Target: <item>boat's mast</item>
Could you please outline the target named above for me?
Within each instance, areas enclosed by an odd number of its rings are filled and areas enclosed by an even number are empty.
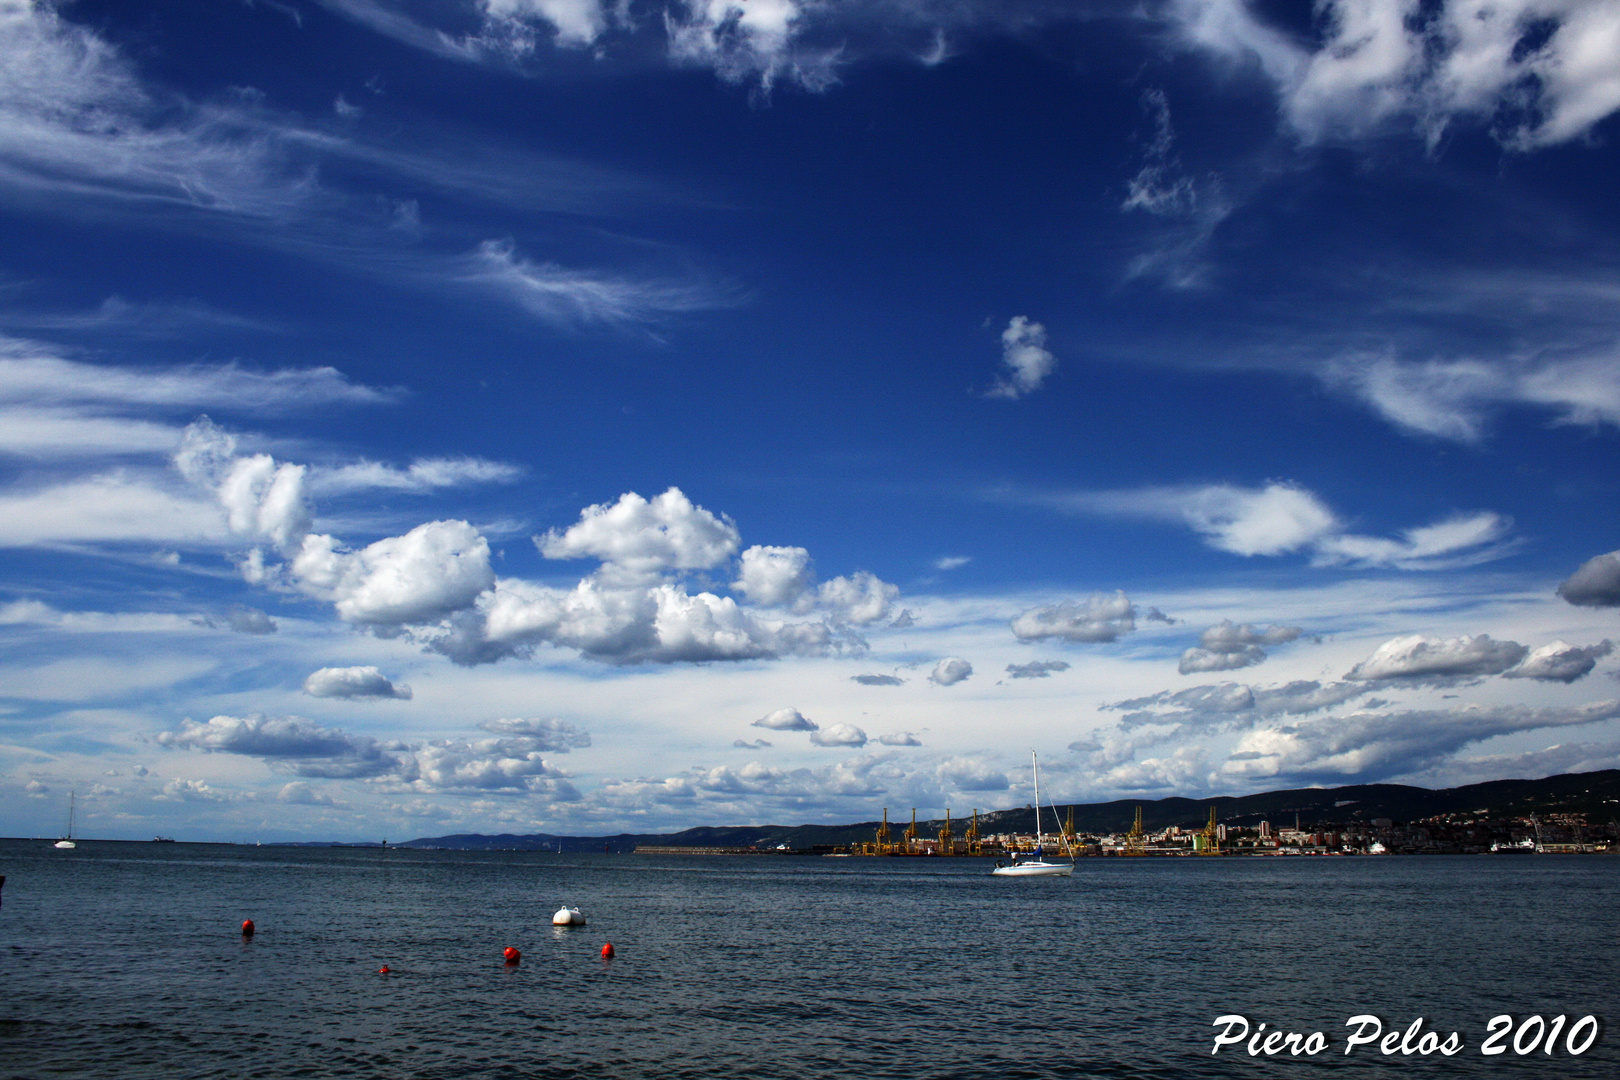
[[[67,838],[72,839],[74,823],[74,803],[76,792],[70,792],[70,810],[67,833]]]
[[[1036,753],[1032,748],[1032,769],[1034,781],[1034,789],[1037,832],[1037,851],[1043,846],[1043,837],[1040,820],[1040,807],[1038,773],[1038,761]]]

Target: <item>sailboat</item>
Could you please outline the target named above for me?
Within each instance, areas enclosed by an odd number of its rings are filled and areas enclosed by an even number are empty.
[[[1038,773],[1038,762],[1036,754],[1032,749],[1032,771],[1034,780],[1036,821],[1036,846],[1032,854],[1016,856],[1010,865],[998,865],[991,873],[997,876],[1070,876],[1074,868],[1074,860],[1072,850],[1070,854],[1071,863],[1065,864],[1045,861],[1044,838],[1041,830]]]
[[[76,848],[76,844],[72,839],[74,819],[74,805],[75,793],[70,793],[70,805],[67,832],[64,838],[54,844],[55,848],[64,850]]]

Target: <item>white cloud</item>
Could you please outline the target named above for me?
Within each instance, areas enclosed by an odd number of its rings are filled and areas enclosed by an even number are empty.
[[[821,89],[835,81],[836,51],[815,52],[794,47],[794,35],[806,10],[814,5],[792,0],[680,0],[680,10],[666,9],[665,20],[671,58],[676,62],[712,68],[721,78],[734,83],[756,79],[766,93],[778,78],[786,77],[812,90]]]
[[[1052,673],[1068,670],[1071,665],[1064,661],[1037,661],[1024,664],[1009,664],[1006,668],[1007,676],[1016,679],[1048,678]]]
[[[1274,481],[1258,489],[1225,484],[1083,493],[1039,499],[1060,509],[1103,515],[1180,522],[1195,530],[1211,547],[1246,557],[1277,556],[1307,551],[1317,565],[1347,565],[1421,570],[1446,569],[1500,558],[1512,549],[1509,518],[1487,511],[1455,515],[1430,525],[1407,529],[1398,540],[1348,533],[1339,517],[1318,495],[1292,482]]]
[[[813,745],[827,747],[860,747],[866,745],[868,738],[865,732],[857,726],[846,723],[836,723],[811,732],[809,739]]]
[[[133,471],[117,471],[31,491],[0,494],[0,547],[23,547],[81,543],[137,541],[186,545],[221,540],[226,534],[224,519],[216,506],[189,498]]]
[[[922,742],[914,733],[907,731],[883,734],[876,740],[882,745],[887,746],[908,747],[923,746]]]
[[[895,676],[880,674],[861,674],[850,677],[852,681],[869,686],[896,686],[903,685],[905,680]]]
[[[1360,397],[1386,420],[1407,432],[1469,444],[1484,442],[1492,415],[1505,405],[1532,405],[1552,410],[1556,423],[1620,427],[1620,355],[1596,354],[1572,359],[1436,360],[1405,362],[1386,356],[1341,358],[1323,370],[1324,381]]]
[[[615,504],[595,504],[582,511],[580,521],[562,533],[553,529],[535,541],[543,555],[550,559],[596,558],[603,562],[611,579],[637,583],[656,579],[674,569],[711,569],[734,555],[739,543],[739,533],[729,518],[718,516],[692,503],[678,488],[672,487],[650,501],[633,492],[623,494]]]
[[[947,556],[935,559],[933,565],[936,570],[943,571],[950,571],[966,565],[972,561],[972,556]]]
[[[749,601],[767,607],[783,606],[792,603],[814,584],[814,574],[810,567],[809,551],[801,547],[778,547],[755,545],[744,551],[740,558],[740,573],[732,588],[744,594]]]
[[[973,669],[971,662],[959,657],[945,657],[938,662],[928,677],[929,681],[940,686],[951,686],[963,681],[972,675]]]
[[[519,466],[472,457],[418,459],[404,469],[376,462],[362,462],[333,468],[312,470],[308,482],[309,489],[318,494],[334,494],[380,489],[411,493],[424,493],[440,489],[487,483],[507,483],[522,477],[523,469]]]
[[[977,758],[953,757],[937,765],[936,774],[941,782],[957,791],[974,792],[1005,791],[1011,786],[1005,774],[991,765]]]
[[[1620,550],[1593,557],[1583,564],[1567,579],[1559,585],[1556,594],[1571,604],[1590,607],[1620,607]]]
[[[566,268],[550,263],[536,263],[518,254],[512,241],[490,240],[459,260],[450,271],[451,280],[501,295],[535,317],[559,325],[645,323],[665,315],[714,307],[725,301],[715,290],[697,285],[634,280]]]
[[[1276,86],[1288,124],[1306,141],[1369,135],[1395,120],[1405,121],[1432,140],[1458,118],[1494,125],[1501,141],[1523,149],[1565,142],[1583,135],[1620,106],[1620,82],[1611,59],[1620,51],[1620,4],[1612,0],[1450,0],[1433,6],[1412,0],[1330,0],[1318,6],[1322,33],[1314,45],[1303,44],[1265,25],[1243,0],[1180,0],[1170,8],[1188,43],[1231,59],[1253,61]]]
[[[413,693],[408,685],[394,683],[380,672],[376,666],[357,666],[341,668],[322,668],[310,674],[303,683],[303,692],[311,696],[326,698],[387,698],[405,700],[411,699]]]
[[[1248,624],[1235,625],[1227,619],[1201,634],[1199,645],[1184,651],[1179,663],[1180,674],[1238,669],[1262,663],[1268,656],[1263,646],[1287,643],[1298,638],[1303,633],[1299,628],[1275,626],[1262,630]]]
[[[1610,640],[1606,639],[1593,646],[1577,647],[1560,640],[1533,650],[1516,666],[1502,673],[1506,678],[1524,678],[1571,683],[1590,673],[1598,660],[1611,654],[1614,646]]]
[[[1032,322],[1021,315],[1013,318],[1002,334],[1004,373],[985,395],[994,398],[1017,399],[1038,389],[1047,376],[1055,369],[1056,359],[1046,348],[1046,330],[1042,324]]]
[[[398,389],[380,389],[354,384],[335,368],[323,367],[254,372],[233,364],[134,368],[90,364],[63,358],[40,344],[0,337],[0,407],[94,407],[103,409],[227,407],[253,413],[282,412],[323,404],[386,404],[402,396]]]
[[[1257,729],[1245,735],[1221,770],[1228,776],[1259,779],[1329,780],[1352,777],[1365,782],[1423,771],[1469,744],[1509,733],[1590,723],[1620,717],[1620,702],[1606,701],[1575,708],[1536,709],[1519,706],[1470,706],[1454,710],[1383,713],[1362,712],[1343,717],[1327,717],[1280,728]]]
[[[1135,608],[1121,590],[1110,596],[1095,594],[1082,603],[1067,601],[1054,605],[1026,610],[1010,622],[1015,637],[1024,642],[1054,638],[1072,642],[1103,643],[1112,642],[1135,630]]]
[[[732,588],[743,593],[749,601],[767,607],[786,607],[800,615],[819,611],[836,622],[865,626],[888,618],[899,589],[864,571],[831,579],[818,585],[808,551],[799,547],[772,547],[756,545],[744,551],[740,558],[740,572]]]
[[[733,748],[741,749],[754,750],[769,748],[774,744],[762,738],[757,738],[751,742],[746,740],[738,739],[734,740],[732,744]]]
[[[276,795],[276,802],[292,805],[326,806],[335,807],[340,805],[332,795],[324,791],[318,791],[305,781],[292,781],[282,786]]]
[[[819,726],[805,717],[795,708],[788,707],[775,710],[760,719],[753,721],[750,725],[772,730],[795,731],[817,731]]]
[[[576,802],[582,797],[563,772],[545,762],[538,739],[517,736],[475,740],[434,742],[408,751],[401,759],[399,778],[413,790],[420,792],[458,791],[520,792],[558,802]]]
[[[608,18],[600,0],[481,0],[483,10],[490,19],[524,23],[540,19],[554,28],[555,43],[562,47],[582,47],[591,45],[605,30]]]
[[[331,536],[308,534],[290,567],[297,586],[310,594],[333,601],[340,617],[350,622],[384,627],[431,622],[465,609],[495,584],[487,541],[465,521],[434,521],[418,526],[403,536],[384,538],[355,553],[341,549]]]
[[[169,801],[218,803],[230,801],[230,795],[212,787],[204,781],[176,778],[165,783],[157,799]]]
[[[1500,674],[1520,662],[1529,651],[1525,646],[1509,641],[1497,641],[1484,634],[1447,639],[1438,639],[1415,634],[1390,639],[1378,647],[1370,658],[1359,663],[1344,676],[1348,680],[1374,681],[1395,680],[1412,682],[1461,679]]]
[[[372,777],[395,771],[400,761],[371,737],[351,735],[339,729],[325,728],[299,717],[233,716],[219,715],[204,723],[184,719],[178,732],[161,732],[156,739],[159,746],[260,757],[278,763],[298,775],[337,778]]]

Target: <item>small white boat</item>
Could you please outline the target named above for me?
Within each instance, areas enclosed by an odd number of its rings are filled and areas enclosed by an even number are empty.
[[[76,848],[76,844],[72,838],[74,822],[74,807],[75,793],[70,792],[70,805],[67,830],[66,835],[53,845],[56,849],[67,850]]]
[[[555,913],[552,920],[553,926],[586,926],[586,917],[576,908],[572,909],[564,906]]]
[[[991,873],[995,876],[1071,876],[1074,868],[1074,857],[1071,850],[1069,864],[1045,861],[1044,842],[1040,819],[1038,775],[1038,761],[1035,753],[1032,749],[1032,770],[1034,779],[1036,822],[1036,847],[1032,853],[1016,855],[1013,862],[1007,865],[998,864]]]

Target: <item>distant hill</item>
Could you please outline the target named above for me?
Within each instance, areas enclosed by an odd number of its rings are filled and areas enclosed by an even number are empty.
[[[1520,817],[1533,813],[1575,813],[1587,815],[1594,824],[1620,817],[1620,769],[1525,780],[1502,780],[1439,790],[1390,784],[1280,790],[1244,796],[1203,799],[1118,800],[1091,804],[1058,804],[1059,821],[1072,809],[1076,827],[1081,833],[1115,833],[1129,829],[1140,806],[1145,830],[1157,831],[1172,825],[1197,826],[1204,824],[1213,805],[1221,822],[1249,826],[1268,819],[1274,826],[1291,826],[1296,815],[1301,825],[1366,822],[1379,817],[1406,822],[1452,813],[1483,811],[1495,817]],[[844,825],[703,826],[674,833],[589,836],[464,834],[412,840],[395,846],[471,850],[541,850],[629,852],[639,845],[728,848],[788,846],[800,850],[819,845],[844,845],[871,840],[879,823],[875,820]],[[981,833],[1034,832],[1034,811],[1027,806],[980,813]],[[892,807],[890,828],[897,839],[909,823],[909,816]],[[935,836],[944,824],[943,818],[917,822],[920,835]],[[953,813],[953,830],[960,836],[969,814]],[[1053,823],[1049,810],[1044,821],[1049,832]]]

